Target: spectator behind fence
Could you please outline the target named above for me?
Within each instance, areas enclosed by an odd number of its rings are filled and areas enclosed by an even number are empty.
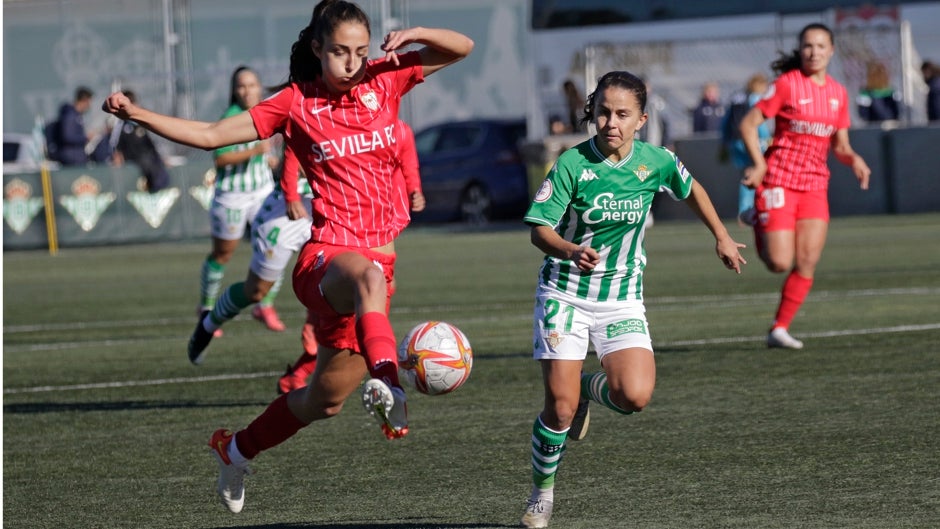
[[[584,130],[582,119],[585,103],[585,99],[573,81],[569,80],[564,81],[562,88],[566,103],[568,115],[566,126],[567,132],[580,132]]]
[[[940,120],[940,66],[930,61],[925,61],[922,65],[921,69],[924,79],[928,87],[927,100],[927,117],[928,121],[936,121]]]
[[[857,108],[860,118],[869,123],[876,123],[891,120],[898,120],[900,116],[900,109],[899,96],[890,85],[890,79],[888,71],[884,64],[876,61],[868,62],[866,84],[860,91],[856,99]]]
[[[139,167],[146,182],[146,188],[151,194],[168,187],[170,178],[163,161],[146,129],[129,120],[117,124],[111,137],[113,146],[112,161],[114,165],[120,167],[126,162],[134,163]],[[130,90],[123,90],[124,95],[132,102],[136,104],[137,100],[135,93]]]
[[[64,166],[82,165],[88,162],[89,158],[85,150],[90,138],[86,131],[82,115],[87,112],[91,106],[93,93],[89,88],[82,86],[76,89],[73,101],[69,103],[64,103],[60,108],[56,120],[46,127],[45,133],[49,158],[60,163]]]
[[[702,90],[702,96],[698,105],[693,111],[693,132],[700,132],[719,131],[725,114],[725,109],[720,100],[720,89],[717,83],[713,82],[708,82],[703,85]]]
[[[666,103],[664,99],[652,90],[652,84],[647,80],[645,83],[647,94],[647,103],[646,110],[648,116],[646,126],[641,128],[637,134],[637,139],[658,146],[666,147],[671,149],[670,124],[666,112]]]
[[[760,72],[750,77],[743,91],[739,91],[732,95],[730,103],[724,117],[721,128],[722,140],[720,159],[724,161],[730,158],[741,177],[745,168],[751,165],[752,161],[740,134],[740,123],[748,112],[767,91],[769,84],[767,77]],[[754,190],[739,182],[738,217],[741,223],[747,225],[753,225],[754,207]],[[771,132],[766,120],[758,128],[758,134],[761,152],[765,152],[771,141]]]

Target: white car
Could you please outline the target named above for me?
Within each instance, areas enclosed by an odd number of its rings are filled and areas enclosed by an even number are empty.
[[[32,135],[19,133],[3,133],[3,174],[13,173],[38,172],[40,168],[39,160],[41,159],[40,151],[41,147]],[[50,169],[58,168],[59,164],[55,162],[48,162]]]

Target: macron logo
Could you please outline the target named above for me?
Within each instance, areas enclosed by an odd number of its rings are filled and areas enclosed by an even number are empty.
[[[592,170],[588,169],[584,169],[579,179],[579,182],[594,180],[598,180],[598,177]]]

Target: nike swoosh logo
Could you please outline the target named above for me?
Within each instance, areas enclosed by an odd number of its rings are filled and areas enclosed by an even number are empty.
[[[309,112],[314,115],[318,114],[322,112],[330,109],[330,107],[329,106],[325,106],[319,108],[313,109],[312,108]]]
[[[804,99],[799,99],[798,103],[801,105],[805,105],[810,103],[814,100],[811,98],[808,98]]]

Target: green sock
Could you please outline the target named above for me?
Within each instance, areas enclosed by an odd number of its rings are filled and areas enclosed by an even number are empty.
[[[245,308],[252,304],[244,292],[244,282],[240,282],[232,285],[225,290],[215,305],[210,315],[210,319],[216,328],[228,321],[234,318]],[[211,329],[203,323],[206,330],[213,331],[216,329]]]
[[[531,462],[534,488],[542,490],[552,489],[554,485],[556,472],[562,456],[565,450],[565,441],[567,437],[567,429],[560,432],[553,431],[545,426],[539,416],[533,423],[531,446],[532,456]]]
[[[264,297],[258,304],[264,307],[269,307],[273,305],[274,301],[277,296],[282,285],[283,279],[283,273],[272,286],[268,292]]]
[[[634,412],[624,410],[615,405],[610,399],[606,373],[602,371],[595,373],[583,373],[581,376],[581,396],[590,400],[598,403],[618,413],[626,415],[632,414]]]
[[[200,279],[201,296],[200,301],[203,310],[211,310],[215,304],[221,286],[221,282],[224,276],[225,266],[215,261],[210,255],[204,262],[201,270]]]

